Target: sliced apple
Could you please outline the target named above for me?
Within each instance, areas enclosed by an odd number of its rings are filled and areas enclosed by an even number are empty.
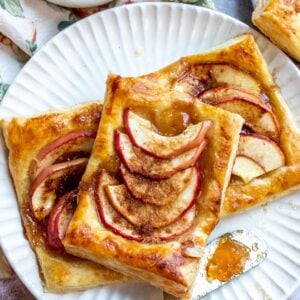
[[[196,205],[194,204],[176,221],[168,226],[163,227],[155,229],[153,231],[151,234],[148,238],[146,236],[145,242],[149,241],[150,242],[157,241],[155,240],[162,241],[168,241],[177,237],[181,236],[189,230],[192,226],[193,225],[196,214]]]
[[[251,158],[243,155],[238,155],[235,160],[234,166],[233,167],[232,174],[237,176],[239,177],[246,183],[250,182],[253,179],[260,176],[265,173],[266,173],[265,169],[257,162]]]
[[[108,198],[104,189],[108,185],[117,184],[116,180],[109,175],[105,170],[101,170],[99,176],[97,180],[96,187],[95,200],[98,212],[99,217],[104,227],[105,227],[114,233],[123,237],[130,240],[143,241],[143,237],[136,231],[136,227],[127,221],[122,215],[117,212],[111,204]]]
[[[127,239],[142,242],[147,242],[152,243],[171,240],[178,236],[180,236],[189,230],[193,224],[196,213],[196,209],[195,204],[190,208],[175,222],[168,226],[155,229],[148,226],[137,227],[129,222],[118,212],[114,208],[111,204],[107,196],[104,188],[108,185],[116,184],[116,181],[103,170],[102,170],[98,178],[96,187],[95,200],[99,216],[100,219],[104,227],[111,231],[115,234]]]
[[[239,114],[245,119],[246,123],[255,133],[265,135],[274,139],[278,138],[280,132],[278,123],[276,118],[272,111],[264,107],[244,99],[238,98],[230,99],[224,99],[218,103],[215,103],[215,105],[228,111]]]
[[[133,174],[128,171],[122,164],[121,166],[121,171],[126,187],[135,198],[146,203],[157,205],[165,205],[174,202],[178,197],[181,192],[182,192],[189,182],[192,174],[192,168],[189,168],[182,171],[178,172],[171,177],[167,179],[161,180],[155,180],[146,178],[140,175]]]
[[[195,69],[196,68],[192,67],[183,73],[182,73],[176,81],[173,87],[176,90],[180,92],[184,92],[189,94],[193,96],[197,96],[208,89],[212,88],[212,81],[207,68],[203,70],[202,74],[197,73],[199,74],[195,75],[194,73]]]
[[[198,96],[199,100],[206,103],[214,105],[214,103],[219,102],[223,99],[226,98],[232,98],[236,97],[240,98],[260,104],[264,105],[266,104],[263,97],[259,94],[251,90],[242,88],[238,86],[230,85],[223,85],[225,86],[221,86],[210,89],[205,91]]]
[[[141,227],[159,228],[170,224],[179,219],[182,215],[185,212],[194,204],[198,195],[200,188],[200,175],[197,168],[193,167],[191,179],[185,188],[180,194],[176,200],[163,206],[158,206],[145,203],[132,197],[124,184],[120,185],[110,185],[105,187],[105,190],[110,201],[114,208],[123,216],[134,225]]]
[[[128,135],[132,143],[146,153],[155,157],[162,158],[171,158],[179,155],[191,149],[199,146],[204,139],[205,135],[211,124],[208,120],[188,127],[180,134],[176,136],[163,136],[157,133],[153,130],[151,122],[142,118],[128,109],[126,109],[124,113],[124,125]]]
[[[268,138],[263,136],[252,134],[241,134],[239,144],[238,151],[238,155],[243,155],[249,157],[255,161],[264,168],[265,171],[268,172],[276,169],[280,167],[285,165],[285,158],[283,153],[280,148],[275,142]]]
[[[59,138],[43,147],[39,152],[36,157],[31,166],[31,178],[35,178],[42,170],[57,162],[61,162],[78,158],[84,157],[88,157],[90,153],[96,136],[96,132],[91,130],[83,130],[79,131],[73,132]]]
[[[259,82],[250,74],[246,71],[241,69],[233,64],[224,63],[220,62],[221,63],[211,63],[197,64],[193,65],[190,69],[186,70],[176,81],[173,88],[179,91],[188,93],[194,96],[200,95],[203,91],[208,90],[215,87],[223,85],[232,85],[247,89],[252,91],[256,93],[260,93],[261,89]]]
[[[164,159],[156,158],[145,153],[138,148],[133,146],[128,136],[125,134],[115,130],[114,141],[114,145],[117,152],[123,164],[129,169],[131,173],[139,174],[149,178],[156,179],[164,179],[170,177],[179,171],[183,170],[190,167],[194,165],[205,147],[207,143],[205,139],[199,146],[181,154],[176,157],[169,159]]]
[[[245,120],[247,125],[255,132],[259,134],[266,135],[272,138],[278,138],[280,130],[279,124],[275,116],[272,111],[263,101],[263,99],[251,92],[248,92],[242,89],[233,87],[220,87],[205,92],[198,98],[202,101],[222,108],[228,111],[241,115]]]
[[[86,167],[88,159],[86,158],[82,158],[62,163],[55,164],[43,170],[35,180],[33,183],[29,193],[29,202],[33,215],[37,220],[41,220],[45,218],[51,211],[57,198],[61,196],[65,193],[76,188],[77,188]]]
[[[47,223],[47,243],[48,247],[52,250],[59,251],[64,251],[64,247],[62,243],[62,239],[64,238],[67,228],[73,216],[77,206],[77,200],[78,188],[62,196],[55,205],[49,216]]]
[[[259,82],[250,74],[246,71],[241,69],[235,65],[223,63],[219,64],[212,64],[210,73],[211,71],[212,80],[218,84],[216,85],[221,85],[225,84],[230,85],[234,85],[238,86],[242,88],[249,89],[259,94],[261,90]]]

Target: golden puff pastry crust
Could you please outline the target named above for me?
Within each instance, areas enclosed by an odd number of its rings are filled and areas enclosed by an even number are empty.
[[[62,110],[50,112],[31,118],[24,118],[20,117],[7,121],[2,120],[2,127],[5,140],[9,153],[9,167],[14,183],[17,195],[19,207],[27,238],[36,254],[45,288],[46,291],[56,293],[64,293],[79,290],[83,290],[92,287],[111,283],[128,279],[125,276],[93,263],[65,254],[56,253],[48,249],[42,236],[41,228],[32,219],[28,202],[28,195],[30,187],[30,167],[33,160],[41,148],[54,140],[71,132],[84,129],[97,130],[101,114],[102,106],[97,102],[91,102]]]
[[[271,108],[279,123],[281,128],[278,143],[285,156],[285,166],[279,168],[273,171],[259,177],[246,184],[243,181],[232,178],[226,192],[226,196],[221,208],[220,214],[220,218],[244,211],[255,206],[263,204],[269,201],[277,199],[282,196],[289,194],[300,188],[300,132],[294,121],[290,111],[280,92],[279,88],[276,84],[255,42],[253,36],[249,35],[243,35],[233,40],[231,45],[225,44],[225,48],[219,48],[210,53],[197,55],[189,59],[192,63],[207,61],[220,61],[232,63],[249,72],[261,85],[261,92],[268,97],[268,104]]]
[[[236,178],[232,178],[226,191],[226,196],[221,206],[220,214],[220,218],[244,211],[255,206],[263,204],[269,201],[277,199],[282,196],[291,193],[300,188],[300,132],[294,121],[290,111],[280,92],[280,90],[269,71],[267,65],[262,56],[252,34],[245,34],[236,37],[215,48],[203,53],[186,57],[160,71],[156,77],[161,82],[173,86],[167,78],[172,74],[174,81],[180,72],[185,73],[193,67],[202,64],[227,64],[242,71],[251,77],[251,82],[247,79],[236,80],[236,77],[226,78],[226,84],[233,84],[244,88],[246,87],[256,93],[259,93],[268,99],[267,104],[272,110],[280,126],[280,132],[279,136],[276,140],[284,155],[285,159],[285,166],[261,176],[246,184],[241,180]],[[175,85],[177,90],[183,87]],[[225,78],[221,76],[222,80]]]
[[[78,198],[78,207],[70,224],[63,242],[67,252],[102,264],[112,269],[137,277],[150,283],[175,296],[184,296],[188,295],[198,269],[199,258],[189,256],[184,254],[184,249],[188,243],[192,243],[192,247],[204,246],[208,236],[218,222],[219,209],[229,178],[239,139],[239,133],[243,124],[243,119],[239,116],[200,102],[192,96],[169,88],[169,80],[172,80],[172,75],[163,76],[166,68],[159,72],[135,78],[125,78],[115,75],[109,75],[102,117],[94,146],[81,186]],[[200,196],[196,200],[197,212],[192,228],[186,233],[169,241],[153,243],[140,242],[127,239],[107,229],[101,221],[95,202],[95,195],[97,191],[93,183],[99,171],[104,169],[114,176],[118,173],[119,161],[114,146],[114,133],[117,128],[123,130],[123,118],[124,110],[129,109],[155,123],[162,132],[174,129],[177,133],[181,131],[183,119],[193,118],[193,124],[208,120],[212,122],[206,136],[208,143],[206,148],[200,157],[200,163],[202,174],[202,184]],[[180,73],[186,62],[182,61],[174,68],[174,72]]]
[[[221,206],[220,213],[220,218],[244,211],[255,206],[262,204],[293,192],[300,188],[300,132],[293,119],[290,111],[280,92],[279,88],[271,75],[258,47],[255,42],[254,37],[250,34],[245,34],[236,37],[215,48],[203,53],[186,57],[161,70],[156,74],[145,75],[144,79],[148,76],[155,78],[158,83],[168,85],[171,89],[182,90],[182,85],[174,84],[180,74],[187,74],[191,68],[200,64],[213,66],[215,64],[226,64],[242,72],[251,78],[251,80],[244,78],[240,80],[232,76],[224,80],[224,76],[219,76],[227,84],[234,85],[245,88],[246,87],[256,93],[259,93],[268,99],[267,104],[272,110],[280,126],[280,135],[275,139],[284,154],[285,160],[285,165],[273,171],[254,179],[250,183],[245,183],[240,179],[232,177],[227,189],[225,198]]]
[[[280,48],[297,61],[300,62],[300,4],[299,0],[259,0],[255,9],[252,15],[252,20],[255,25],[268,37]]]

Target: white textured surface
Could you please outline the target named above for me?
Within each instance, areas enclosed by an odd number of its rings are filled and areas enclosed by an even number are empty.
[[[40,51],[24,68],[7,94],[0,107],[0,116],[7,118],[16,115],[30,115],[54,108],[103,97],[107,72],[112,71],[126,76],[140,74],[155,70],[177,59],[181,56],[199,52],[218,44],[238,34],[251,30],[248,26],[220,13],[193,6],[163,3],[149,3],[121,7],[94,15],[77,23],[57,36]],[[268,242],[269,255],[266,261],[253,270],[207,296],[207,299],[264,299],[268,297],[272,299],[284,299],[292,292],[300,278],[300,205],[298,193],[266,206],[221,222],[213,233],[212,238],[226,232],[238,229],[247,229],[253,231]],[[58,297],[50,294],[43,294],[36,263],[28,242],[24,239],[12,184],[7,170],[6,155],[1,144],[0,161],[0,237],[1,244],[10,262],[20,277],[37,298],[52,299],[145,299],[148,295],[151,300],[150,289],[146,291],[147,285],[123,285],[119,288],[111,287],[95,289],[80,293]],[[291,61],[279,50],[259,34],[255,33],[258,44],[272,72],[275,76],[294,117],[300,122],[300,74]],[[160,294],[153,293],[151,298],[157,300]]]

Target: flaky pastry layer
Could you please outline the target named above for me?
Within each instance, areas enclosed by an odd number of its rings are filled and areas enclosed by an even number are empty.
[[[255,9],[252,15],[252,20],[255,25],[280,48],[297,61],[300,62],[300,11],[297,12],[297,5],[299,11],[300,9],[299,4],[297,4],[297,0],[259,0]]]
[[[168,72],[168,78],[164,78],[164,82],[160,81],[161,72],[156,72],[149,75],[135,78],[122,78],[116,75],[109,75],[102,117],[91,157],[84,175],[78,199],[79,203],[64,240],[64,245],[68,252],[97,262],[128,275],[132,275],[142,279],[176,296],[183,296],[187,295],[197,273],[199,258],[188,257],[182,253],[184,242],[191,241],[196,245],[205,245],[208,236],[217,223],[220,206],[230,175],[233,162],[237,149],[240,131],[244,120],[239,116],[197,101],[194,97],[165,87],[165,82],[172,76]],[[157,122],[171,122],[166,127],[174,125],[179,121],[171,117],[173,112],[184,112],[193,118],[193,124],[206,120],[212,120],[212,125],[207,134],[208,146],[201,155],[200,160],[202,179],[201,195],[197,200],[197,207],[198,211],[192,230],[180,237],[167,242],[154,244],[141,243],[128,240],[106,229],[99,219],[94,199],[93,181],[99,170],[104,169],[111,174],[116,174],[119,165],[119,161],[115,151],[113,142],[114,130],[123,128],[122,116],[125,108],[129,108],[136,112],[150,119],[153,114],[160,116],[165,120]]]
[[[17,195],[19,207],[26,234],[32,248],[35,252],[39,263],[41,273],[46,291],[56,293],[64,293],[72,291],[83,290],[91,287],[127,280],[125,276],[110,270],[102,266],[65,254],[58,254],[48,249],[45,245],[38,231],[41,230],[32,219],[28,202],[28,195],[30,187],[30,183],[29,172],[31,163],[41,148],[56,139],[74,131],[86,129],[97,131],[102,107],[99,102],[91,102],[62,110],[50,112],[31,118],[14,118],[9,121],[2,121],[2,127],[5,141],[9,151],[9,167],[13,180]]]

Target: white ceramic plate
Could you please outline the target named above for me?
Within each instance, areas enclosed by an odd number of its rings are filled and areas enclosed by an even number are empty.
[[[110,2],[113,0],[46,0],[48,1],[61,6],[73,8],[85,8],[97,6],[105,4]]]
[[[0,116],[7,118],[16,115],[31,115],[54,108],[58,108],[93,99],[100,99],[104,95],[106,75],[110,71],[126,76],[146,73],[160,68],[184,55],[201,52],[251,28],[221,13],[193,6],[163,3],[147,3],[120,7],[94,15],[75,24],[58,35],[30,60],[9,90],[0,108]],[[207,296],[208,299],[286,299],[300,281],[300,213],[299,192],[262,208],[255,209],[248,213],[222,221],[213,233],[212,238],[223,233],[237,229],[249,229],[265,239],[269,247],[269,256],[260,266]],[[21,279],[37,298],[54,299],[55,295],[43,294],[33,253],[23,235],[14,192],[7,168],[6,154],[1,146],[0,158],[0,236],[1,244],[11,264]],[[284,54],[258,33],[254,32],[259,46],[271,70],[274,75],[295,118],[300,122],[300,74],[294,65]],[[142,299],[140,294],[146,285],[139,289],[122,285],[122,288],[101,288],[57,298],[64,299]],[[145,300],[147,293],[155,300],[160,296],[150,289],[142,296]]]

